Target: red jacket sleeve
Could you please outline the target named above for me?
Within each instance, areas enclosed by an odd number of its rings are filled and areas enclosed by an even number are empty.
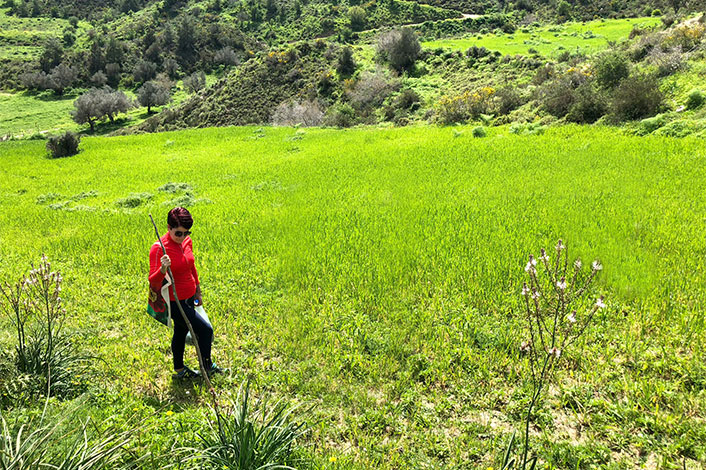
[[[150,252],[150,261],[149,282],[152,289],[158,292],[160,291],[165,275],[160,271],[162,251],[159,244],[156,243],[152,245]]]
[[[195,265],[195,260],[192,266],[192,275],[195,282],[195,285],[198,287],[200,283]],[[185,243],[188,243],[189,248],[193,256],[193,247],[191,238],[189,238],[185,240]]]

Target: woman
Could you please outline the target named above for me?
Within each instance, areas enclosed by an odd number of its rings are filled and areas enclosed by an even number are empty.
[[[209,374],[224,372],[211,361],[211,349],[213,330],[211,325],[195,312],[195,301],[202,305],[202,298],[199,280],[194,261],[190,228],[193,224],[193,219],[188,210],[182,207],[177,207],[169,211],[167,219],[168,231],[161,239],[166,251],[164,255],[159,242],[152,245],[150,252],[150,267],[149,282],[153,290],[159,292],[166,274],[170,266],[174,277],[173,282],[180,303],[195,332],[206,369]],[[171,316],[174,326],[171,348],[173,354],[174,378],[197,378],[200,373],[185,366],[183,362],[186,336],[188,329],[178,308],[172,288],[169,288]]]

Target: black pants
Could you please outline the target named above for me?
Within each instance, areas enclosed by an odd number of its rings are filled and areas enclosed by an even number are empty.
[[[194,304],[194,296],[185,300],[180,300],[183,309],[194,330],[205,365],[206,369],[211,367],[211,347],[213,336],[213,331],[212,326],[205,322],[196,314]],[[172,300],[170,303],[172,320],[174,325],[174,330],[171,345],[173,356],[173,363],[175,371],[184,367],[183,359],[185,347],[185,340],[188,332],[188,328],[185,324],[176,302]]]

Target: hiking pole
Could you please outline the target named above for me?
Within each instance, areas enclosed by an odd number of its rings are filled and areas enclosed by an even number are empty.
[[[203,376],[217,406],[215,391],[212,385],[207,372],[200,348],[198,338],[191,323],[187,317],[179,300],[177,293],[173,274],[170,267],[166,268],[172,280],[172,290],[177,306],[188,329],[191,334],[192,338],[197,339],[194,343],[202,373]],[[166,250],[162,242],[155,221],[150,213],[149,216],[155,230],[156,236],[164,254],[166,255]]]

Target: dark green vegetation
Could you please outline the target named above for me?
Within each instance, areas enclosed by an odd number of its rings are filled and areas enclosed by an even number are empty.
[[[78,156],[47,160],[43,141],[1,143],[0,214],[0,279],[13,280],[44,252],[63,277],[62,303],[68,312],[63,330],[74,335],[77,350],[96,354],[86,385],[86,408],[80,411],[116,434],[143,420],[152,430],[132,433],[130,447],[137,456],[152,452],[158,469],[177,457],[174,447],[198,447],[209,416],[209,393],[200,386],[171,383],[168,331],[145,314],[147,253],[154,240],[148,212],[163,226],[166,210],[177,203],[189,206],[196,220],[193,237],[207,311],[216,328],[215,359],[234,374],[214,378],[225,404],[249,375],[255,395],[314,406],[302,419],[310,426],[291,462],[299,468],[497,468],[509,436],[520,424],[532,390],[520,346],[525,339],[521,291],[527,255],[564,238],[572,257],[582,257],[586,269],[595,256],[605,267],[589,298],[604,294],[606,306],[587,335],[558,365],[555,384],[538,404],[530,445],[550,468],[698,468],[706,458],[706,356],[703,224],[706,158],[702,139],[628,136],[612,128],[568,126],[548,129],[541,135],[517,135],[508,127],[487,128],[487,136],[476,139],[473,127],[425,128],[327,130],[258,127],[195,130],[127,137],[84,137]],[[44,401],[36,395],[3,409],[3,418],[12,423],[40,415]],[[71,398],[51,399],[48,415],[67,413],[77,403]],[[2,352],[12,352],[13,336],[9,319],[1,318]],[[3,368],[2,391],[15,382],[15,376]],[[191,350],[186,363],[196,364]]]
[[[101,28],[76,17],[58,21],[50,33],[42,18],[48,15],[68,16],[72,3],[57,13],[49,2],[32,9],[39,18],[24,18],[20,7],[5,9],[4,21],[17,29],[7,35],[40,47],[36,54],[8,62],[6,86],[23,86],[29,89],[17,101],[37,96],[36,110],[47,107],[51,98],[53,110],[69,106],[59,98],[66,93],[71,99],[104,86],[125,89],[127,97],[136,96],[145,111],[127,112],[133,101],[107,112],[94,99],[85,98],[74,117],[77,123],[88,123],[92,131],[124,133],[256,123],[350,126],[358,124],[432,122],[447,124],[477,121],[486,125],[569,122],[588,123],[599,121],[615,124],[653,119],[634,128],[639,133],[659,132],[680,136],[704,132],[704,108],[687,99],[690,93],[702,93],[705,50],[704,17],[687,13],[700,8],[700,3],[643,4],[622,3],[604,16],[652,15],[636,19],[597,20],[576,24],[607,5],[576,3],[566,15],[564,1],[550,6],[529,2],[487,7],[481,15],[461,17],[457,10],[425,7],[413,2],[395,1],[329,5],[325,2],[284,3],[192,2],[123,2],[115,8],[95,9],[102,22]],[[42,126],[43,118],[11,116],[0,135],[9,137],[71,127],[64,116],[53,126]],[[409,29],[388,31],[381,27],[409,23]],[[204,88],[206,71],[215,85]],[[562,23],[544,26],[536,20],[550,20]],[[144,123],[154,109],[163,112]],[[170,106],[170,95],[182,93]],[[28,35],[36,20],[38,30]]]

